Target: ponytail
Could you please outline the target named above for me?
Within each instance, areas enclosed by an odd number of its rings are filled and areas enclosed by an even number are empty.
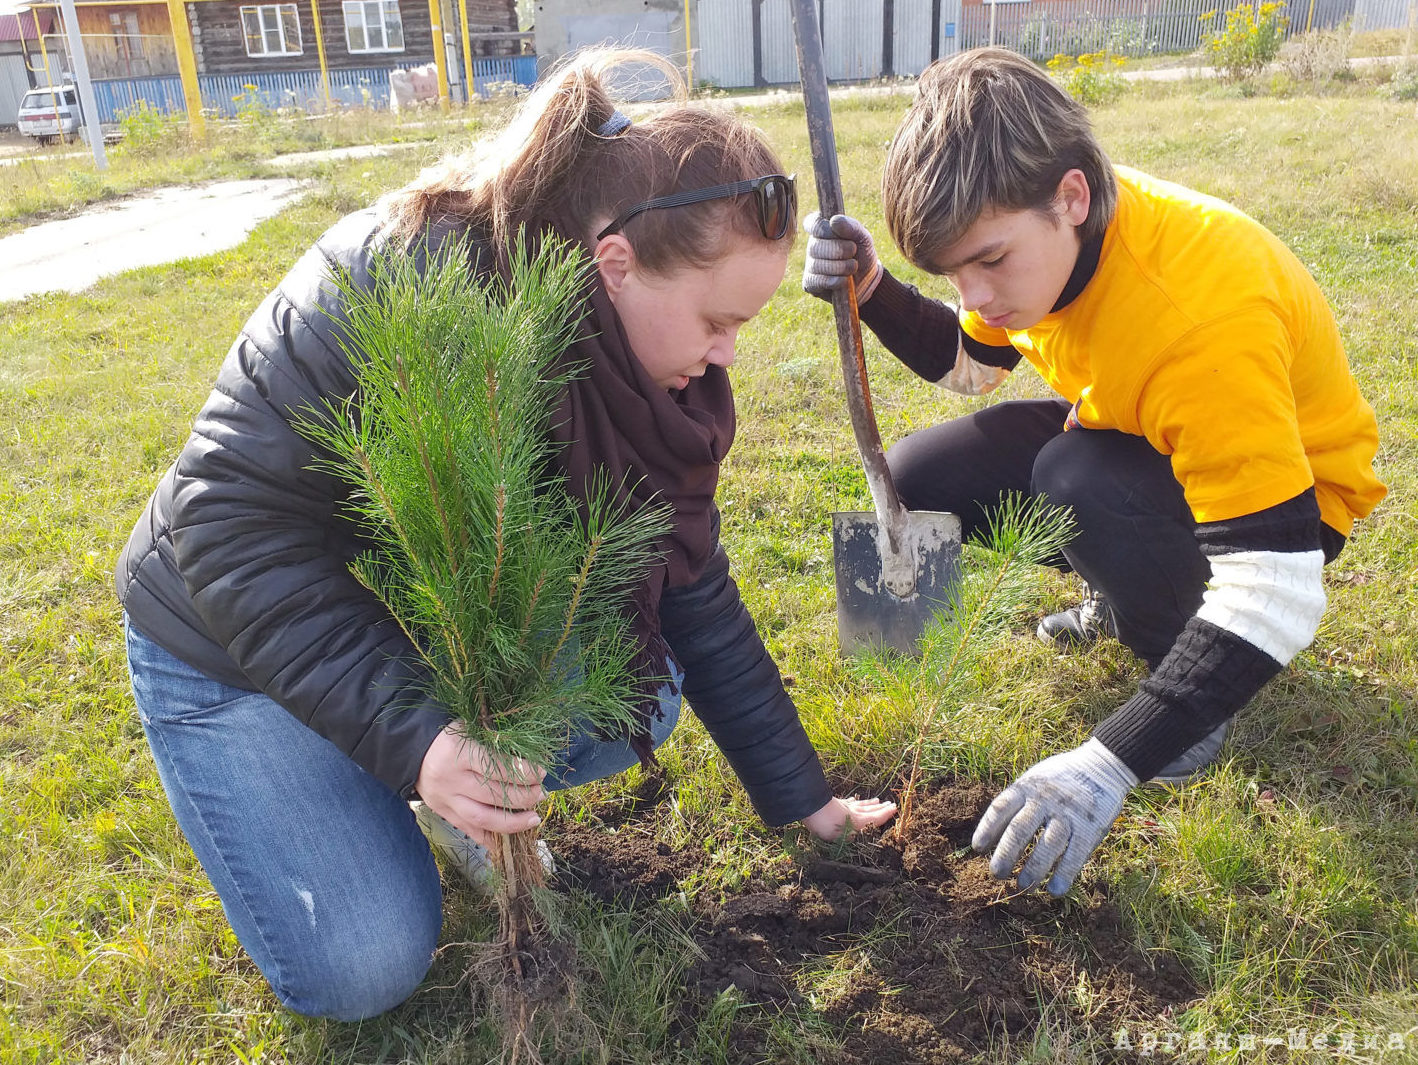
[[[779,172],[782,166],[762,136],[733,114],[685,104],[685,86],[679,72],[661,55],[643,50],[593,48],[568,56],[522,104],[504,129],[467,152],[444,159],[380,202],[392,237],[408,245],[429,225],[468,225],[487,235],[496,249],[506,250],[521,227],[534,234],[551,228],[564,237],[589,243],[594,222],[612,218],[630,205],[657,196]],[[742,198],[638,215],[627,235],[647,270],[665,272],[681,264],[704,265],[723,257],[730,234],[760,237],[747,200]],[[675,100],[646,119],[624,126],[605,84],[613,70],[629,66],[652,69],[668,82]]]

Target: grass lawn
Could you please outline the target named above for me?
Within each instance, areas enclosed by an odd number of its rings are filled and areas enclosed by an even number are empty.
[[[567,916],[583,966],[574,1009],[546,1027],[547,1063],[779,1062],[884,1061],[1116,1061],[1141,1052],[1114,1049],[1121,1018],[1136,1049],[1160,1039],[1159,1058],[1224,1061],[1418,1061],[1418,358],[1411,332],[1418,315],[1418,128],[1412,108],[1361,86],[1277,100],[1210,86],[1137,89],[1095,116],[1114,159],[1231,199],[1279,233],[1311,268],[1337,309],[1356,376],[1381,420],[1379,470],[1392,492],[1325,574],[1330,604],[1316,642],[1239,717],[1221,766],[1195,787],[1136,797],[1068,900],[975,899],[979,913],[997,915],[985,954],[946,907],[928,924],[912,908],[856,914],[776,960],[776,984],[722,978],[724,913],[752,932],[743,900],[803,899],[805,870],[880,861],[871,842],[829,854],[761,826],[697,724],[687,723],[666,748],[664,788],[634,772],[554,801],[546,829],[555,849],[582,873],[611,835],[625,858],[568,893]],[[307,1020],[283,1011],[244,953],[168,810],[128,692],[111,567],[148,494],[180,445],[240,322],[322,228],[412,174],[409,154],[322,167],[318,193],[264,224],[237,250],[113,277],[86,292],[0,305],[0,795],[0,1062],[486,1062],[497,1044],[461,975],[473,944],[495,926],[482,901],[449,880],[443,950],[424,989],[395,1012],[358,1026]],[[1062,658],[1032,639],[1033,619],[1077,593],[1070,579],[1038,572],[1027,607],[984,641],[944,694],[928,670],[870,675],[836,656],[828,514],[868,505],[841,398],[829,310],[797,290],[801,245],[778,297],[743,333],[735,375],[741,430],[721,487],[724,533],[742,589],[833,773],[863,793],[901,787],[905,746],[923,732],[934,803],[985,796],[1038,758],[1076,743],[1134,688],[1143,671],[1117,644]],[[882,235],[877,188],[884,149],[905,102],[864,97],[837,113],[847,204]],[[869,340],[877,412],[887,441],[978,405],[918,382]],[[977,1036],[950,1040],[905,1013],[935,981],[994,968],[961,992]],[[811,174],[801,108],[779,105],[755,116],[800,176]],[[958,844],[939,853],[939,874],[910,882],[922,907],[980,873]],[[992,400],[1045,394],[1026,368]],[[1149,1015],[1160,976],[1189,992]],[[901,272],[941,296],[943,281]],[[674,876],[640,876],[657,861]]]
[[[195,145],[187,134],[185,115],[161,116],[145,111],[123,120],[124,139],[106,149],[108,169],[98,173],[87,148],[81,143],[36,149],[0,169],[0,235],[34,219],[67,215],[86,206],[153,186],[227,178],[254,178],[329,171],[325,165],[311,164],[290,168],[270,165],[269,160],[279,155],[377,143],[408,146],[429,145],[481,128],[504,112],[507,103],[499,99],[445,115],[430,109],[399,114],[361,109],[338,111],[322,116],[283,116],[262,107],[246,106],[235,119],[207,119],[205,143]]]

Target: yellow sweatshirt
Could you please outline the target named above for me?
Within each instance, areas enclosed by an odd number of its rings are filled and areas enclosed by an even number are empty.
[[[1197,522],[1225,521],[1285,502],[1314,485],[1323,521],[1344,535],[1383,498],[1386,490],[1371,468],[1377,448],[1377,421],[1351,375],[1334,317],[1314,280],[1296,256],[1265,228],[1224,201],[1118,166],[1119,203],[1103,243],[1097,270],[1076,299],[1025,331],[992,330],[973,312],[960,314],[961,327],[973,339],[989,345],[1010,344],[1032,363],[1055,390],[1075,404],[1073,416],[1080,426],[1142,435],[1160,452],[1168,455]]]

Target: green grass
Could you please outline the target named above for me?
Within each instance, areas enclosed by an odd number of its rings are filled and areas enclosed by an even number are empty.
[[[419,162],[407,154],[322,167],[316,194],[263,225],[237,250],[112,278],[77,296],[43,296],[0,307],[0,794],[0,1062],[488,1061],[496,1045],[458,977],[489,916],[467,893],[450,890],[444,950],[425,989],[393,1014],[356,1027],[305,1020],[282,1011],[237,943],[167,808],[128,694],[110,567],[148,493],[180,444],[242,319],[324,226],[410,176]],[[1408,1054],[1358,1054],[1386,1065],[1418,1056],[1418,723],[1418,360],[1412,339],[1418,259],[1418,131],[1411,108],[1358,85],[1319,96],[1237,98],[1209,87],[1137,89],[1095,116],[1116,159],[1234,200],[1294,245],[1333,300],[1357,376],[1381,421],[1379,468],[1392,493],[1326,574],[1331,603],[1317,641],[1241,715],[1225,763],[1200,787],[1135,798],[1091,868],[1126,916],[1124,935],[1180,956],[1206,996],[1173,1030],[1408,1032]],[[796,290],[801,246],[778,298],[744,333],[735,377],[742,427],[721,488],[725,535],[747,598],[832,769],[866,789],[895,787],[910,712],[835,656],[828,513],[865,506],[866,494],[842,407],[828,310]],[[546,1053],[549,1063],[735,1061],[722,1042],[731,1022],[757,1025],[774,1061],[819,1061],[834,1037],[809,1007],[777,1015],[731,992],[687,1021],[681,1012],[686,916],[674,899],[639,919],[574,898],[566,916],[588,962],[577,998],[583,1014]],[[1041,572],[1029,610],[979,660],[960,706],[949,706],[925,756],[928,769],[1005,782],[1009,773],[1079,738],[1130,693],[1141,671],[1116,645],[1061,659],[1031,638],[1032,617],[1074,594],[1070,581]],[[685,890],[717,892],[782,863],[793,845],[759,825],[701,729],[686,725],[665,752],[676,799],[653,829],[670,846],[706,847],[712,872]],[[879,165],[903,102],[863,99],[837,114],[847,204],[880,233]],[[887,441],[977,406],[914,379],[869,341],[878,416]],[[1068,1011],[1041,1002],[1044,1022],[1031,1040],[1001,1043],[987,1060],[1088,1061],[1105,1050],[1071,1029]],[[801,176],[811,174],[800,107],[778,106],[756,117]],[[871,944],[857,944],[800,971],[803,994],[829,997]],[[553,818],[591,819],[595,803],[622,799],[638,773],[556,800]],[[161,173],[190,179],[224,166],[220,150]],[[1043,385],[1024,370],[1001,398],[1043,395]],[[1267,1060],[1335,1060],[1333,1054],[1277,1050]],[[903,275],[940,295],[944,284],[903,269]]]

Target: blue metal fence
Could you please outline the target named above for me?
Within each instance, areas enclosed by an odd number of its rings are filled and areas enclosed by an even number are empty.
[[[269,108],[296,108],[309,111],[323,109],[324,99],[319,70],[251,75],[215,75],[199,76],[199,87],[205,107],[216,109],[226,117],[232,117],[243,108],[259,103]],[[328,74],[331,99],[337,106],[387,108],[389,97],[389,70],[382,68],[359,68],[346,70],[330,70]]]
[[[478,59],[473,60],[473,90],[480,96],[487,98],[505,85],[526,86],[534,85],[537,80],[537,57],[533,55]]]
[[[198,80],[204,108],[229,118],[256,102],[268,108],[294,108],[317,111],[324,109],[324,94],[318,69],[292,72],[227,75],[199,75]],[[167,114],[184,110],[184,99],[180,78],[176,74],[156,77],[96,80],[93,84],[101,122],[118,122],[122,112],[145,100],[149,107]],[[387,108],[389,100],[389,69],[372,67],[329,71],[330,96],[340,106]],[[535,55],[476,59],[472,62],[474,91],[485,99],[508,83],[519,86],[534,85],[537,76]]]
[[[156,77],[94,80],[92,84],[101,122],[116,122],[121,112],[135,107],[140,100],[146,101],[151,108],[168,114],[184,109],[184,99],[179,76],[172,75]]]

